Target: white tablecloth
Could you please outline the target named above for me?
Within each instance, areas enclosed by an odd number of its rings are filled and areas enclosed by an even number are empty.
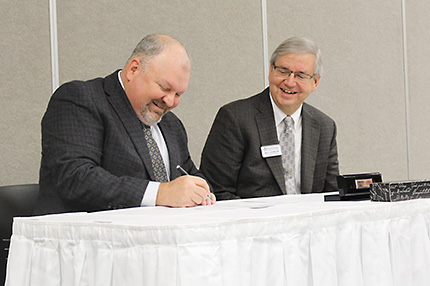
[[[7,269],[6,286],[95,285],[235,285],[288,285],[297,286],[308,285],[387,286],[430,285],[430,199],[416,200],[392,203],[360,202],[324,202],[321,195],[301,195],[218,202],[213,206],[178,209],[162,207],[136,208],[102,212],[53,215],[15,219]]]

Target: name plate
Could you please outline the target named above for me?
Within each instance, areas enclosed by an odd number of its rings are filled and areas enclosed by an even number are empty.
[[[261,146],[261,149],[262,157],[265,158],[279,156],[281,156],[282,152],[281,151],[281,146],[278,144],[274,144],[276,145],[271,145]]]

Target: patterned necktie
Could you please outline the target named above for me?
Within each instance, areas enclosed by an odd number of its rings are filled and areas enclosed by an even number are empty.
[[[281,134],[280,141],[281,148],[282,152],[282,163],[285,171],[284,174],[285,181],[286,191],[288,195],[293,194],[297,194],[295,184],[295,140],[293,132],[293,127],[294,123],[292,117],[288,116],[283,119],[284,125],[284,129]]]
[[[151,130],[149,126],[144,125],[143,129],[148,148],[151,159],[153,169],[155,177],[156,182],[168,182],[167,174],[165,166],[159,149],[157,144],[154,139],[153,139]]]

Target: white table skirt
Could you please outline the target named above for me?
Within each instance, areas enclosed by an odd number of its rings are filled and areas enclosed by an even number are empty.
[[[320,195],[303,195],[220,202],[213,206],[178,209],[161,207],[128,209],[93,213],[64,214],[15,219],[7,269],[6,286],[95,285],[188,285],[284,285],[300,286],[305,285],[389,286],[430,285],[430,199],[390,203],[362,202],[324,202]]]

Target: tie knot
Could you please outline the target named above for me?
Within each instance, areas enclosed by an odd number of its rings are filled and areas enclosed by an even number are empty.
[[[285,117],[283,121],[287,128],[293,128],[294,124],[294,121],[292,117],[288,115],[288,116]]]

